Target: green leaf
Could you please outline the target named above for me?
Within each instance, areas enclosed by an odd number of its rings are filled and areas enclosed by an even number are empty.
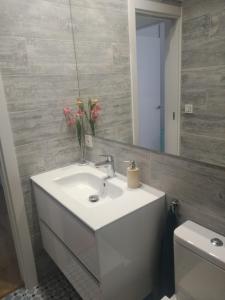
[[[77,131],[78,141],[81,148],[81,140],[82,130],[80,120],[77,120],[76,125]]]

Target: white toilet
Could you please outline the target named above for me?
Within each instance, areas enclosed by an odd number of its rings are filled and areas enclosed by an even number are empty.
[[[170,300],[225,300],[225,237],[224,237],[193,222],[187,221],[176,229],[174,235],[175,274],[176,296],[175,294]],[[169,300],[169,298],[165,297],[161,300]]]

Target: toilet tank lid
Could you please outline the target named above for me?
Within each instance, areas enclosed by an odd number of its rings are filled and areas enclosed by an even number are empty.
[[[225,270],[225,237],[212,231],[197,224],[191,221],[187,221],[179,226],[174,232],[174,242],[177,242],[188,248],[205,259],[215,264],[221,268]],[[221,240],[223,244],[222,246],[216,246],[212,244],[211,240],[215,238]]]

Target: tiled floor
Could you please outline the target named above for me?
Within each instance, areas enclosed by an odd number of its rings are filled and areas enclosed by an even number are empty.
[[[15,292],[2,299],[3,300],[82,300],[70,284],[62,274],[58,273],[57,275],[47,278],[39,285],[35,287],[31,290],[27,290],[23,288],[18,290]]]

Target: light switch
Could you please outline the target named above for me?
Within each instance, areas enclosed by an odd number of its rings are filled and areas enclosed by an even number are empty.
[[[190,114],[194,113],[193,112],[193,105],[191,104],[185,104],[185,113]]]
[[[91,135],[85,135],[85,143],[87,147],[92,148],[93,148],[93,140]]]

